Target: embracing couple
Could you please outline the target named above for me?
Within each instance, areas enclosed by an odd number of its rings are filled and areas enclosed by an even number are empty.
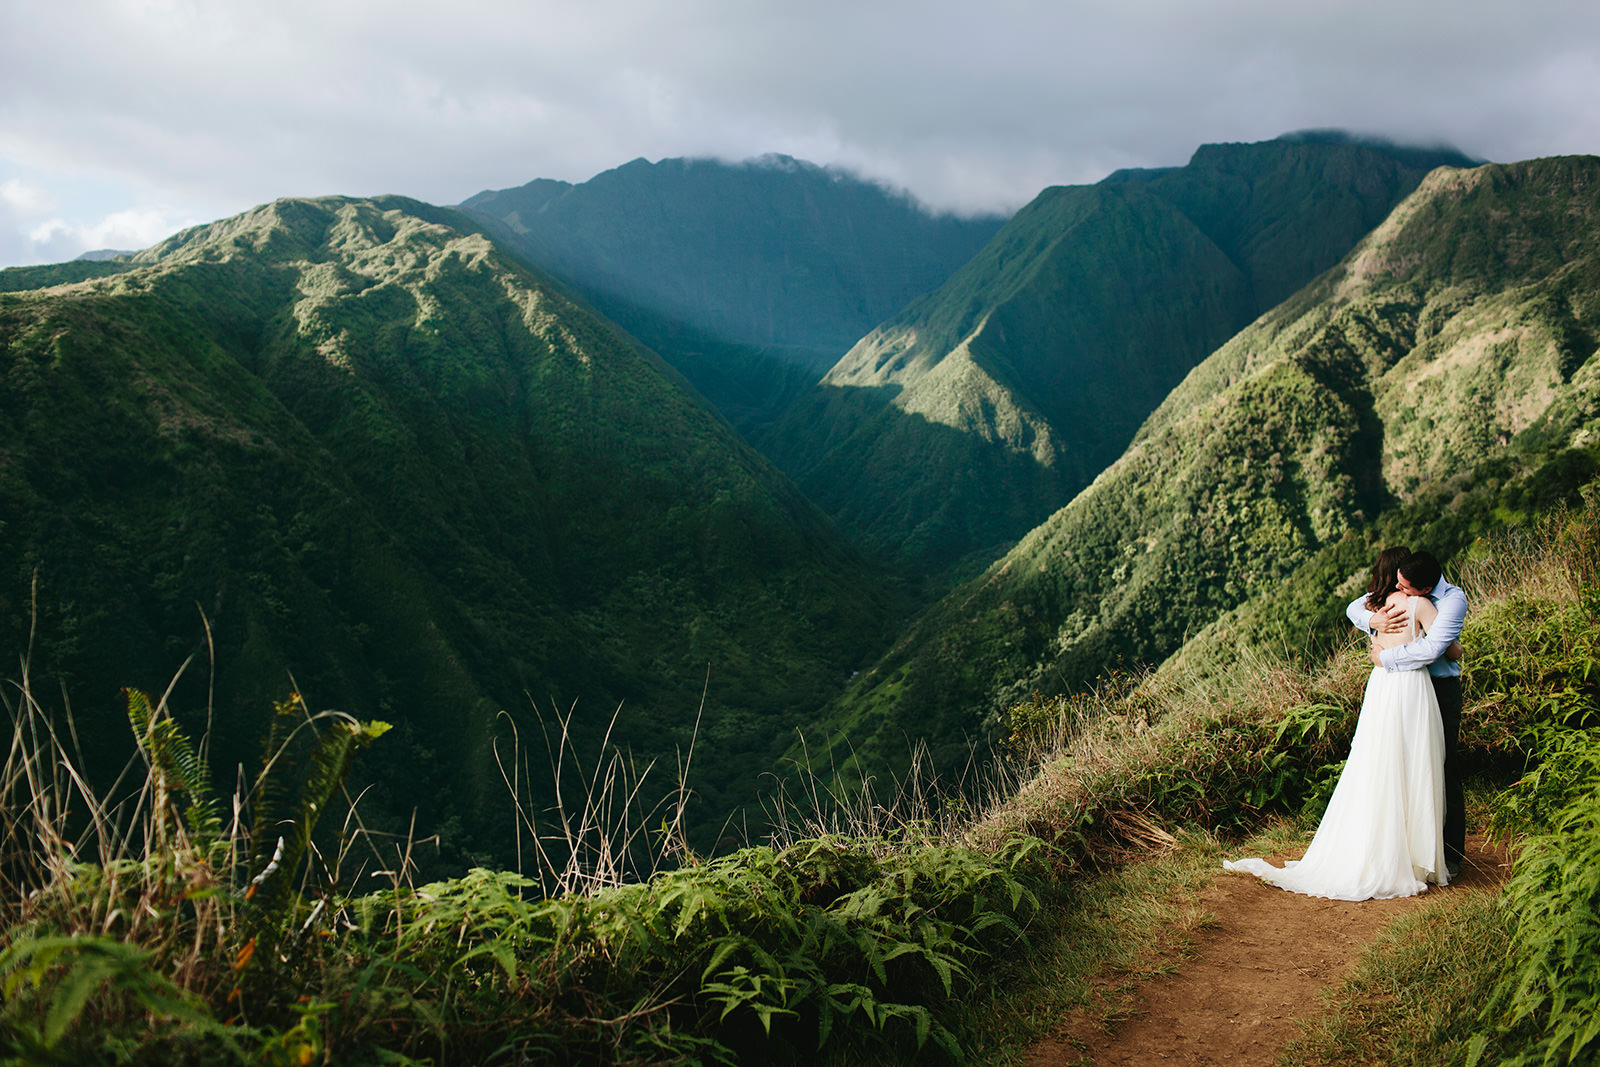
[[[1463,789],[1455,751],[1463,704],[1459,637],[1469,605],[1461,589],[1443,580],[1440,566],[1431,554],[1393,547],[1380,553],[1366,593],[1346,610],[1352,624],[1370,636],[1373,662],[1350,753],[1314,839],[1300,861],[1277,868],[1258,858],[1223,863],[1227,869],[1253,874],[1270,883],[1295,892],[1347,901],[1408,896],[1423,892],[1429,884],[1445,885],[1459,874],[1466,839]]]

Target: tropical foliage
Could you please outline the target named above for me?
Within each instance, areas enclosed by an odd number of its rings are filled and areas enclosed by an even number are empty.
[[[554,1062],[812,1062],[817,1059],[961,1057],[950,1008],[1003,950],[1024,941],[1044,871],[1037,843],[1020,838],[986,852],[938,840],[818,838],[685,863],[645,879],[545,897],[531,876],[484,869],[413,888],[403,853],[391,869],[368,870],[382,855],[353,810],[338,834],[316,833],[355,749],[386,733],[387,725],[309,713],[297,695],[278,704],[263,767],[248,790],[235,796],[226,826],[194,747],[159,702],[129,690],[126,710],[147,769],[137,793],[115,806],[88,790],[41,710],[24,690],[3,785],[8,802],[0,845],[7,901],[0,943],[0,1054],[30,1063],[249,1062],[253,1063]],[[73,807],[93,816],[74,838]],[[359,889],[374,873],[388,889]]]

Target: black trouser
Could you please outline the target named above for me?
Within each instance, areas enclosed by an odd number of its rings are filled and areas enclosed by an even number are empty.
[[[1456,752],[1463,707],[1463,691],[1460,676],[1452,677],[1435,677],[1431,679],[1441,712],[1444,736],[1444,762],[1445,810],[1443,826],[1444,846],[1447,862],[1460,863],[1464,857],[1465,831],[1464,793],[1460,763]]]

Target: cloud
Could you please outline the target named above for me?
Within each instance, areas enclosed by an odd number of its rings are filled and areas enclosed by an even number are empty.
[[[13,178],[0,184],[0,265],[68,261],[87,251],[103,249],[136,250],[150,246],[165,237],[200,220],[165,209],[137,208],[120,210],[89,220],[68,218],[52,213],[57,199],[43,189]]]
[[[103,249],[140,250],[192,223],[193,219],[176,225],[168,213],[149,209],[136,209],[116,212],[91,224],[74,223],[58,218],[51,218],[33,227],[26,236],[29,241],[41,247],[56,247],[81,251]]]
[[[46,191],[15,178],[0,182],[0,208],[16,217],[24,218],[44,214],[54,206],[54,201]]]
[[[12,0],[0,9],[0,168],[46,176],[45,189],[79,178],[136,191],[62,217],[104,218],[140,203],[181,204],[201,218],[240,210],[283,195],[399,192],[442,203],[542,176],[578,180],[637,156],[710,155],[739,159],[772,151],[854,168],[904,186],[935,205],[970,209],[1019,206],[1047,183],[1091,181],[1120,166],[1182,163],[1202,141],[1264,139],[1292,129],[1341,126],[1403,139],[1446,140],[1493,159],[1600,149],[1599,5],[1575,0],[1331,0],[1313,5],[1267,0],[984,0],[817,0],[801,5],[728,0],[463,0],[447,8],[418,0],[248,0],[220,5],[179,0]]]

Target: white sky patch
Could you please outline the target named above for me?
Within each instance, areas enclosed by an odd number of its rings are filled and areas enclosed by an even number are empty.
[[[54,205],[54,199],[44,190],[26,183],[15,177],[0,183],[0,209],[22,218],[46,214]]]
[[[201,220],[166,209],[136,208],[117,211],[93,220],[72,219],[49,213],[51,197],[13,178],[0,185],[0,265],[60,262],[73,259],[84,252],[105,249],[135,252]]]
[[[89,234],[115,215],[171,204],[170,217],[213,219],[283,196],[398,192],[440,204],[543,177],[580,181],[637,157],[708,156],[737,160],[778,151],[901,185],[935,208],[1015,209],[1046,185],[1092,181],[1119,167],[1182,164],[1202,142],[1267,139],[1291,130],[1324,126],[1456,146],[1492,160],[1600,150],[1600,3],[1586,0],[1362,0],[1206,0],[813,0],[803,5],[744,0],[462,0],[446,7],[429,0],[5,0],[0,5],[0,181],[21,183],[0,196],[0,265],[47,251],[26,245],[26,234],[51,217]]]
[[[140,250],[192,223],[175,224],[168,213],[146,209],[121,211],[91,224],[75,224],[59,218],[52,218],[36,226],[27,233],[28,240],[38,245],[65,247],[80,246],[80,250],[105,249]]]

